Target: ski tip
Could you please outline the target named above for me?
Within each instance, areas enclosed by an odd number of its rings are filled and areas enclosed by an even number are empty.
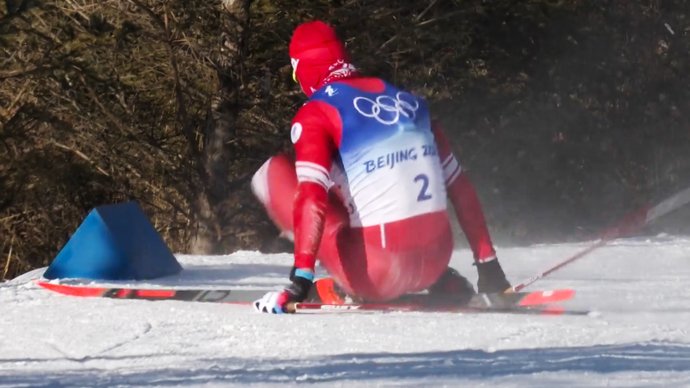
[[[104,292],[104,288],[86,287],[76,287],[68,285],[39,280],[37,283],[40,287],[65,295],[73,296],[90,297],[100,296]]]
[[[575,295],[575,289],[557,289],[553,290],[537,291],[529,293],[519,301],[519,306],[530,306],[560,302],[572,299]]]

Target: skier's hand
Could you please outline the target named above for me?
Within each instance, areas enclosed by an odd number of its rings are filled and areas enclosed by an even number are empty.
[[[267,293],[260,299],[254,302],[254,307],[258,312],[277,314],[288,313],[288,305],[291,303],[300,302],[306,299],[313,284],[313,280],[314,276],[312,270],[297,269],[293,267],[290,277],[292,284],[282,291],[276,291]]]
[[[477,289],[479,293],[497,293],[510,292],[512,289],[511,285],[506,278],[506,276],[497,258],[481,263],[477,263],[478,278]]]
[[[287,312],[284,308],[287,307],[290,298],[290,294],[285,290],[281,291],[269,292],[260,299],[255,301],[253,305],[254,305],[255,310],[264,313],[281,314]]]

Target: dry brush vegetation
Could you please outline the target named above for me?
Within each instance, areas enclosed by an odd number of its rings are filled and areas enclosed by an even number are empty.
[[[453,137],[486,205],[490,222],[499,240],[509,243],[586,237],[602,225],[647,199],[657,197],[690,183],[689,79],[690,6],[685,1],[589,2],[571,0],[376,2],[352,0],[331,1],[59,0],[38,2],[16,0],[0,4],[0,275],[4,280],[49,262],[93,206],[137,199],[171,248],[178,252],[219,253],[242,249],[271,249],[276,232],[250,193],[248,182],[256,168],[271,154],[289,151],[288,120],[304,100],[291,80],[286,48],[292,30],[298,22],[319,17],[333,23],[347,41],[357,65],[367,73],[385,77],[427,97]]]

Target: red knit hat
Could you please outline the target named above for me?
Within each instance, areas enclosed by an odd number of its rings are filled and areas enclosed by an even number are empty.
[[[349,57],[343,44],[339,39],[331,26],[321,21],[311,21],[299,25],[294,32],[289,47],[289,52],[293,69],[293,76],[308,97],[323,84],[326,79],[336,70],[346,68],[350,70],[355,70],[349,63]]]

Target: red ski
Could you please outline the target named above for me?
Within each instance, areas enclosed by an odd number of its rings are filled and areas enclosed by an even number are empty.
[[[403,311],[426,312],[465,312],[470,313],[485,312],[533,314],[564,315],[583,315],[589,313],[585,311],[574,311],[564,309],[553,304],[573,299],[575,292],[571,289],[557,289],[553,290],[512,293],[483,293],[475,294],[463,300],[452,297],[445,297],[422,294],[407,295],[390,302],[374,303],[370,302],[356,303],[324,303],[312,302],[294,303],[288,306],[289,312],[336,312],[377,311],[386,312]]]
[[[415,312],[430,313],[435,312],[440,313],[444,312],[449,313],[495,313],[516,314],[539,315],[589,315],[593,312],[586,310],[570,310],[557,305],[535,305],[527,307],[516,305],[503,307],[491,306],[480,306],[470,307],[466,305],[435,305],[427,306],[419,304],[379,303],[354,303],[336,304],[303,302],[301,303],[295,303],[288,306],[288,311],[292,313],[320,313],[327,312],[332,313],[351,312]]]

